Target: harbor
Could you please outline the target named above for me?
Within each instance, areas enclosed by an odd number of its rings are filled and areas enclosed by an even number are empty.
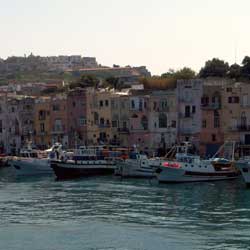
[[[240,175],[240,170],[231,166],[242,162],[221,158],[202,159],[193,153],[189,153],[190,143],[184,143],[180,146],[175,146],[170,152],[176,148],[175,156],[170,160],[167,156],[151,158],[135,149],[113,148],[109,151],[107,146],[89,147],[82,146],[72,151],[63,150],[61,144],[57,143],[44,152],[33,150],[22,151],[22,156],[7,160],[7,166],[0,167],[0,249],[10,250],[14,249],[41,250],[45,244],[49,249],[76,250],[84,248],[90,250],[116,249],[120,250],[181,249],[246,249],[249,245],[250,217],[250,190],[246,188],[245,178]],[[39,153],[44,158],[38,158]],[[234,150],[236,145],[232,144]]]
[[[17,249],[37,250],[44,249],[44,245],[49,246],[45,249],[67,249],[76,250],[84,248],[88,250],[93,249],[145,250],[158,249],[247,249],[249,245],[250,220],[250,191],[244,188],[244,182],[240,179],[233,181],[225,181],[213,183],[193,183],[173,185],[159,184],[152,180],[124,179],[113,177],[97,177],[67,181],[55,181],[53,177],[36,177],[19,180],[1,175],[0,202],[1,219],[0,224],[0,248],[8,250]]]

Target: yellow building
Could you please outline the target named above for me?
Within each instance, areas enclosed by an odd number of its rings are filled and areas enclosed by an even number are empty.
[[[39,147],[44,149],[47,148],[51,145],[50,130],[50,113],[51,99],[48,97],[44,97],[36,100],[34,110],[35,114],[34,117],[34,129],[35,133],[34,138],[35,144]]]

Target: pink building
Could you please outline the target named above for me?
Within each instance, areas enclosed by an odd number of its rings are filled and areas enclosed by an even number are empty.
[[[85,89],[78,88],[71,91],[67,94],[67,130],[69,147],[74,147],[77,145],[83,145],[87,144],[87,110],[86,101],[87,103],[86,89]]]

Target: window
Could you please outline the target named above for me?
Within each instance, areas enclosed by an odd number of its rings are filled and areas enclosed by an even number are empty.
[[[44,123],[41,123],[40,126],[40,131],[41,133],[45,132],[45,127]]]
[[[72,103],[73,108],[74,107],[76,107],[76,102],[74,100]]]
[[[94,122],[96,126],[98,124],[99,116],[97,112],[94,112]]]
[[[127,127],[127,122],[125,121],[123,121],[123,129],[126,129]]]
[[[242,112],[241,117],[241,128],[244,129],[247,127],[247,120],[246,113],[244,112]]]
[[[40,110],[39,113],[39,120],[45,120],[46,118],[46,111],[44,110]]]
[[[215,142],[216,140],[216,134],[212,134],[212,141]]]
[[[185,106],[185,117],[190,117],[190,106]]]
[[[141,119],[141,124],[144,130],[147,130],[148,128],[148,120],[146,116],[143,116]]]
[[[53,111],[60,111],[60,105],[58,104],[54,104],[52,107]]]
[[[109,106],[109,100],[105,100],[105,106]]]
[[[202,128],[206,128],[206,120],[204,120],[206,119],[202,120]]]
[[[0,120],[0,133],[4,132],[3,131],[2,120]]]
[[[205,96],[204,95],[201,99],[201,103],[203,106],[207,106],[209,103],[209,97]]]
[[[111,100],[111,107],[114,108],[115,108],[115,101],[113,100]]]
[[[161,113],[159,116],[159,128],[167,128],[167,116],[165,114]]]
[[[131,108],[134,109],[135,107],[135,103],[133,99],[131,102]]]
[[[80,126],[86,125],[87,122],[85,117],[81,117],[80,116],[79,121]]]
[[[239,103],[239,97],[237,96],[232,96],[228,97],[228,103]]]
[[[157,102],[154,102],[153,105],[153,110],[156,110],[157,108]]]
[[[55,131],[61,131],[62,129],[62,121],[60,119],[56,119],[58,120],[55,120],[55,126],[54,127]]]
[[[227,88],[226,91],[228,92],[232,92],[232,88]]]
[[[176,121],[174,120],[172,120],[171,126],[172,128],[176,128]]]
[[[214,128],[219,128],[220,126],[220,116],[218,111],[214,111]]]
[[[118,123],[117,120],[113,120],[112,123],[112,127],[114,128],[118,127]]]
[[[100,118],[100,125],[104,125],[105,123],[105,122],[104,118]]]
[[[99,106],[102,107],[103,107],[103,101],[102,100],[99,102]]]
[[[143,103],[141,99],[139,102],[139,110],[141,111],[143,107]]]
[[[195,114],[196,112],[196,106],[192,106],[192,113]]]
[[[248,105],[248,95],[243,95],[242,102],[242,104],[244,107]]]

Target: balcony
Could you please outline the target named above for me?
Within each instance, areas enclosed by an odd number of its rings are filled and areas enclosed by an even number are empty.
[[[187,135],[194,134],[195,133],[193,129],[187,128],[181,128],[179,131],[180,134],[183,135]]]
[[[40,115],[39,117],[39,121],[43,121],[46,120],[46,115]]]
[[[57,130],[52,130],[51,133],[52,134],[56,135],[61,134],[65,134],[65,131],[62,129],[55,129]]]
[[[118,128],[118,132],[122,133],[127,134],[129,133],[129,129],[127,128]]]
[[[179,118],[186,119],[192,119],[194,115],[193,113],[186,113],[188,114],[183,113],[179,113]]]
[[[203,104],[201,105],[201,109],[206,110],[216,110],[221,108],[221,104],[219,103],[211,103],[209,104]]]
[[[237,125],[237,130],[240,131],[250,131],[250,125],[239,125],[238,127]]]
[[[109,124],[99,124],[98,127],[102,129],[109,128],[112,126]]]

